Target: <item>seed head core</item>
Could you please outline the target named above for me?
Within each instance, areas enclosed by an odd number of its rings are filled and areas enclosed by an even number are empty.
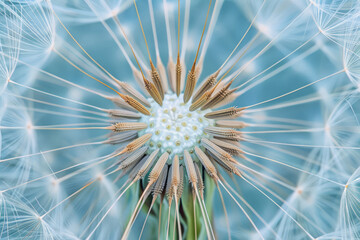
[[[150,116],[143,115],[140,121],[148,124],[148,128],[139,132],[140,136],[150,132],[153,135],[148,143],[149,147],[149,153],[159,148],[161,153],[166,152],[170,153],[169,160],[170,160],[176,155],[182,158],[184,150],[188,150],[191,154],[194,150],[195,146],[199,146],[200,140],[207,134],[203,131],[205,127],[214,126],[214,120],[205,118],[204,115],[212,110],[205,110],[203,111],[199,110],[191,112],[189,109],[192,102],[184,103],[183,100],[183,94],[179,95],[179,97],[175,94],[165,94],[163,104],[161,107],[152,99],[148,99],[151,105]]]

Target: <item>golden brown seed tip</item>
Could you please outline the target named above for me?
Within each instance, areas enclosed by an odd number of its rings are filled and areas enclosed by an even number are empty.
[[[169,172],[166,183],[166,194],[169,204],[173,203],[172,202],[172,201],[174,194],[174,188],[171,182],[172,181],[172,177],[173,167],[174,166],[170,165],[169,170]]]
[[[151,76],[152,80],[156,87],[162,99],[164,98],[164,92],[161,79],[160,78],[159,72],[157,70],[154,65],[152,61],[150,61],[151,69]]]
[[[223,99],[214,105],[212,108],[219,108],[223,106],[231,103],[234,102],[239,95],[239,94],[235,92],[239,89],[237,88],[233,88],[235,89],[228,90],[223,94],[225,95],[224,99]]]
[[[233,128],[240,129],[244,128],[248,126],[246,123],[240,121],[228,120],[218,120],[215,122],[216,126],[221,127]]]
[[[155,101],[161,106],[162,106],[162,98],[159,92],[153,83],[152,83],[145,78],[143,80],[145,85],[145,89],[146,88],[148,92]]]
[[[187,150],[184,151],[185,164],[187,172],[189,179],[189,180],[193,185],[195,187],[197,183],[197,176],[194,164],[192,159],[191,156]]]
[[[215,86],[216,82],[216,79],[220,71],[220,68],[219,70],[211,75],[204,81],[196,92],[193,97],[192,102],[195,102],[200,97],[208,90],[214,86]]]
[[[207,91],[196,101],[189,107],[190,111],[193,111],[201,107],[208,102],[208,101],[211,97],[216,88],[220,82],[218,82],[213,88]]]
[[[139,102],[133,98],[127,95],[120,95],[124,100],[127,103],[135,109],[140,112],[146,115],[150,115],[150,113],[146,108],[145,106],[144,106]]]
[[[211,94],[209,91],[205,93],[193,103],[192,104],[189,109],[190,111],[194,111],[204,105],[209,99],[211,95]]]
[[[107,99],[111,101],[117,106],[123,109],[131,110],[135,110],[135,109],[126,103],[121,97],[115,96],[106,96],[106,100]]]
[[[163,193],[167,177],[167,173],[168,171],[167,167],[164,167],[160,174],[160,175],[155,184],[153,187],[152,192],[154,199],[156,199],[156,198],[159,194]]]
[[[204,130],[204,132],[216,137],[228,139],[233,140],[242,140],[242,132],[229,128],[215,127],[206,127]]]
[[[211,108],[217,108],[223,106],[232,102],[236,99],[237,95],[235,92],[236,90],[237,92],[237,88],[233,89],[228,89],[222,94],[222,98],[218,99],[218,100],[213,102],[211,106]]]
[[[143,165],[142,165],[137,174],[137,176],[139,179],[144,177],[145,175],[149,170],[154,161],[154,160],[156,157],[159,151],[159,149],[156,149],[156,150],[152,152]]]
[[[109,117],[119,118],[136,119],[142,118],[141,117],[141,115],[132,111],[125,110],[121,109],[109,109],[107,110],[103,110],[106,112],[111,116]]]
[[[204,138],[202,138],[201,142],[203,146],[218,158],[226,163],[227,162],[237,163],[237,162],[235,159],[234,160],[230,154],[215,144],[208,139]]]
[[[148,134],[145,134],[131,142],[119,153],[119,155],[124,153],[127,152],[131,152],[139,148],[145,144],[150,139],[152,135],[151,133],[146,133]]]
[[[241,108],[232,107],[228,108],[215,111],[205,114],[205,117],[209,119],[231,119],[239,117],[241,114],[241,112],[246,108]]]
[[[197,78],[196,77],[195,69],[193,67],[189,72],[189,73],[187,77],[184,93],[184,102],[187,103],[190,99],[193,93],[196,83]]]
[[[227,84],[214,95],[201,109],[204,110],[210,108],[211,108],[217,104],[218,103],[224,100],[224,98],[226,98],[229,93],[228,94],[228,89],[232,83],[232,81]],[[218,83],[219,85],[219,82]]]
[[[122,90],[123,91],[127,94],[133,97],[139,101],[143,104],[148,107],[150,107],[150,104],[146,98],[139,92],[133,87],[129,84],[125,82],[118,81],[118,83]]]
[[[178,186],[177,189],[177,199],[181,199],[180,198],[183,192],[184,186],[184,169],[182,165],[179,168],[179,181],[180,181]]]
[[[149,181],[151,182],[155,182],[158,178],[169,156],[170,155],[166,152],[164,153],[163,153],[157,161],[154,167],[150,173],[149,176]]]
[[[180,58],[178,54],[177,61],[175,68],[176,82],[176,95],[179,96],[181,91],[181,81],[182,67],[180,62]]]
[[[133,130],[141,130],[147,128],[147,124],[146,123],[136,122],[119,122],[117,123],[116,123],[111,126],[111,130],[113,130],[115,132],[121,132]]]
[[[215,167],[207,156],[199,147],[195,147],[195,152],[200,161],[211,178],[217,179],[217,172]]]
[[[179,185],[180,181],[179,163],[179,159],[177,155],[176,154],[173,160],[172,167],[172,182],[171,182],[174,187],[177,187]]]
[[[127,168],[127,167],[140,161],[142,157],[145,153],[147,151],[148,147],[144,146],[146,147],[140,147],[139,149],[135,150],[130,154],[124,157],[124,159],[122,159],[120,165],[119,164],[119,169],[122,169]],[[124,153],[123,157],[125,155]]]
[[[218,139],[214,138],[209,140],[226,151],[234,155],[240,156],[244,153],[240,148],[240,147],[234,144],[230,141],[225,141]]]

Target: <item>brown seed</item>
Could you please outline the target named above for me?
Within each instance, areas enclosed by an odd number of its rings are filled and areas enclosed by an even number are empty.
[[[154,198],[158,196],[158,195],[163,193],[167,177],[168,173],[168,168],[166,167],[164,167],[160,174],[160,175],[153,187],[152,192]]]
[[[207,153],[209,157],[212,161],[217,163],[225,170],[231,175],[231,173],[233,173],[239,176],[242,176],[240,171],[233,162],[231,162],[225,159],[222,159],[217,156],[211,152],[207,152]],[[218,175],[219,178],[221,178],[221,175]]]
[[[189,72],[187,78],[184,93],[184,103],[187,103],[190,99],[193,93],[196,83],[197,78],[196,77],[195,68],[193,67]]]
[[[127,94],[133,97],[139,101],[143,104],[148,107],[150,107],[150,104],[146,98],[139,92],[133,87],[129,84],[125,82],[122,82],[118,81],[118,83],[123,91]]]
[[[127,159],[132,153],[128,152],[125,153],[121,155],[120,156],[116,164],[119,165]]]
[[[130,166],[121,170],[121,173],[115,178],[113,182],[115,183],[116,182],[123,177],[128,174],[128,179],[129,181],[133,180],[136,175],[134,173],[133,175],[134,167],[135,169],[137,165],[133,166]]]
[[[147,128],[147,124],[146,123],[138,122],[119,122],[117,123],[116,123],[111,126],[111,130],[113,130],[115,132],[120,132],[134,130],[141,130]]]
[[[106,110],[103,111],[106,111],[108,113],[110,117],[117,118],[137,119],[141,118],[141,115],[137,113],[131,111],[119,109],[110,109]]]
[[[173,196],[174,194],[173,189],[174,191],[172,184],[171,185],[172,175],[173,167],[171,164],[170,166],[167,179],[166,184],[166,195],[169,203],[172,203]]]
[[[153,151],[148,157],[142,166],[139,170],[137,174],[137,176],[139,179],[144,177],[147,172],[148,172],[152,165],[159,151],[159,149]]]
[[[209,158],[211,161],[211,162],[215,164],[216,163],[221,167],[230,175],[236,170],[235,165],[230,162],[225,162],[221,160],[212,153],[208,151],[206,153]],[[217,176],[220,178],[222,177],[221,174]],[[218,170],[217,166],[216,167]]]
[[[172,163],[170,167],[168,179],[167,183],[167,187],[166,192],[167,190],[167,195],[168,199],[171,199],[175,194],[176,196],[178,186],[180,183],[180,176],[179,163],[179,159],[177,155],[175,155],[175,156]]]
[[[199,147],[195,147],[195,152],[200,161],[211,178],[217,179],[217,172],[215,167],[207,156]]]
[[[160,77],[160,76],[157,70],[152,62],[153,61],[150,61],[151,71],[151,76],[152,80],[156,87],[162,99],[164,98],[164,92],[162,84]]]
[[[195,186],[197,185],[197,176],[193,161],[191,157],[191,156],[187,150],[185,150],[184,153],[185,164],[187,172],[188,177],[190,182]]]
[[[231,81],[227,84],[221,89],[216,93],[214,95],[204,106],[202,106],[201,110],[204,110],[212,107],[224,99],[226,96],[228,88],[229,88],[233,81]]]
[[[136,181],[140,178],[138,178],[138,173],[140,169],[143,165],[146,160],[144,157],[143,159],[141,159],[139,163],[130,165],[126,168],[122,169],[122,173],[120,175],[124,176],[124,175],[128,174],[128,180],[131,181]],[[122,178],[120,176],[116,179],[118,179]]]
[[[120,95],[124,100],[127,103],[138,111],[146,115],[150,115],[150,112],[139,102],[133,98],[127,95]]]
[[[151,182],[155,182],[158,178],[159,177],[162,170],[165,164],[166,163],[169,156],[170,155],[166,152],[164,152],[160,157],[153,168],[149,175],[149,181]]]
[[[181,91],[182,69],[181,63],[180,62],[180,58],[178,54],[177,59],[177,61],[175,69],[176,83],[176,95],[179,96]]]
[[[227,162],[237,163],[238,162],[234,159],[233,159],[231,155],[209,140],[205,138],[202,138],[201,141],[202,145],[209,151],[222,161]]]
[[[203,82],[198,89],[194,95],[192,101],[193,103],[199,99],[206,91],[213,87],[216,83],[216,79],[220,71],[220,68],[218,71],[212,74],[204,81]]]
[[[179,159],[177,155],[175,155],[175,156],[172,163],[172,179],[171,184],[174,186],[172,187],[177,187],[179,185],[180,181],[179,163]]]
[[[147,141],[149,141],[152,135],[151,133],[146,133],[148,134],[145,134],[131,142],[119,153],[119,155],[124,153],[127,152],[131,152],[139,148],[144,145]]]
[[[244,152],[237,146],[231,143],[223,141],[223,140],[216,139],[214,138],[215,139],[210,139],[211,143],[212,142],[223,149],[227,152],[228,152],[234,155],[241,156]]]
[[[161,106],[162,106],[162,98],[159,92],[153,83],[152,83],[145,78],[144,77],[145,88],[146,88],[148,92],[155,101]]]
[[[111,101],[117,106],[121,108],[134,111],[135,109],[129,105],[121,98],[117,96],[106,96],[107,99]]]
[[[194,111],[202,106],[209,100],[216,88],[216,86],[219,84],[216,84],[213,88],[207,91],[196,101],[191,105],[189,109],[190,111]]]
[[[193,102],[189,109],[190,111],[194,111],[202,106],[210,99],[211,93],[207,92],[205,92],[201,97],[196,100],[198,101]]]
[[[205,117],[209,119],[231,119],[239,117],[242,113],[241,112],[246,108],[239,108],[232,107],[228,108],[215,111],[205,114]]]
[[[119,166],[119,169],[122,169],[127,167],[132,164],[137,163],[144,155],[148,148],[147,146],[143,147],[142,147],[136,150],[135,150],[124,159],[122,161]]]
[[[242,132],[229,128],[213,127],[206,127],[205,129],[204,127],[204,132],[205,132],[213,136],[220,137],[218,138],[223,138],[233,140],[242,140]]]
[[[181,199],[180,198],[183,192],[184,186],[184,169],[182,165],[179,168],[179,184],[177,188],[177,194],[176,192],[177,198],[177,199]]]
[[[231,103],[236,100],[236,99],[239,95],[239,94],[235,92],[239,89],[237,88],[233,88],[235,89],[227,90],[226,90],[224,94],[224,98],[219,101],[212,106],[213,107],[210,107],[215,109]]]
[[[247,127],[245,126],[249,126],[245,123],[240,121],[222,120],[218,120],[215,122],[216,126],[221,127],[232,128],[241,129]]]

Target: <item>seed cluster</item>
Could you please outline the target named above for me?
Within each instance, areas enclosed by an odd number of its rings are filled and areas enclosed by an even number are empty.
[[[199,110],[191,112],[189,109],[191,102],[185,104],[183,101],[183,97],[181,94],[178,98],[176,94],[166,94],[164,98],[163,105],[159,106],[154,100],[149,99],[150,104],[151,102],[150,116],[143,115],[140,121],[144,123],[148,124],[148,128],[138,133],[140,136],[151,132],[152,136],[149,142],[149,153],[159,148],[161,153],[167,151],[170,155],[169,160],[175,155],[179,155],[180,159],[182,159],[183,152],[186,150],[193,154],[194,147],[200,143],[202,137],[204,137],[204,128],[214,126],[214,120],[205,118],[204,115],[210,112],[210,110],[203,111]]]

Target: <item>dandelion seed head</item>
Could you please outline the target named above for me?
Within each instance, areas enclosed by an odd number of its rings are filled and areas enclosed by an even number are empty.
[[[357,89],[360,85],[358,17],[359,7],[358,0],[277,0],[209,1],[209,7],[201,1],[71,0],[15,0],[10,8],[0,3],[15,14],[7,14],[0,24],[0,47],[3,57],[0,61],[0,93],[5,89],[4,99],[9,103],[0,108],[1,187],[0,196],[0,238],[55,239],[113,239],[154,238],[158,227],[158,239],[224,239],[227,233],[229,238],[258,239],[327,239],[340,231],[344,239],[359,239],[359,169],[359,117]],[[138,235],[142,223],[144,232]]]
[[[140,132],[141,135],[151,133],[152,137],[148,143],[150,151],[153,151],[159,148],[161,154],[166,151],[170,154],[169,159],[171,159],[175,155],[183,155],[184,150],[193,151],[194,147],[198,145],[202,137],[204,137],[204,128],[214,125],[214,121],[203,116],[211,110],[199,110],[191,112],[189,109],[191,102],[183,103],[183,97],[182,93],[178,98],[175,94],[166,94],[164,98],[163,106],[159,106],[153,99],[149,99],[151,106],[151,115],[149,116],[144,115],[140,121],[148,124],[148,128]]]
[[[360,217],[359,212],[360,214],[360,202],[359,198],[360,190],[360,179],[359,175],[360,171],[359,167],[350,177],[347,182],[343,189],[340,206],[340,228],[342,236],[342,239],[359,239],[360,235],[360,224],[359,226]]]

